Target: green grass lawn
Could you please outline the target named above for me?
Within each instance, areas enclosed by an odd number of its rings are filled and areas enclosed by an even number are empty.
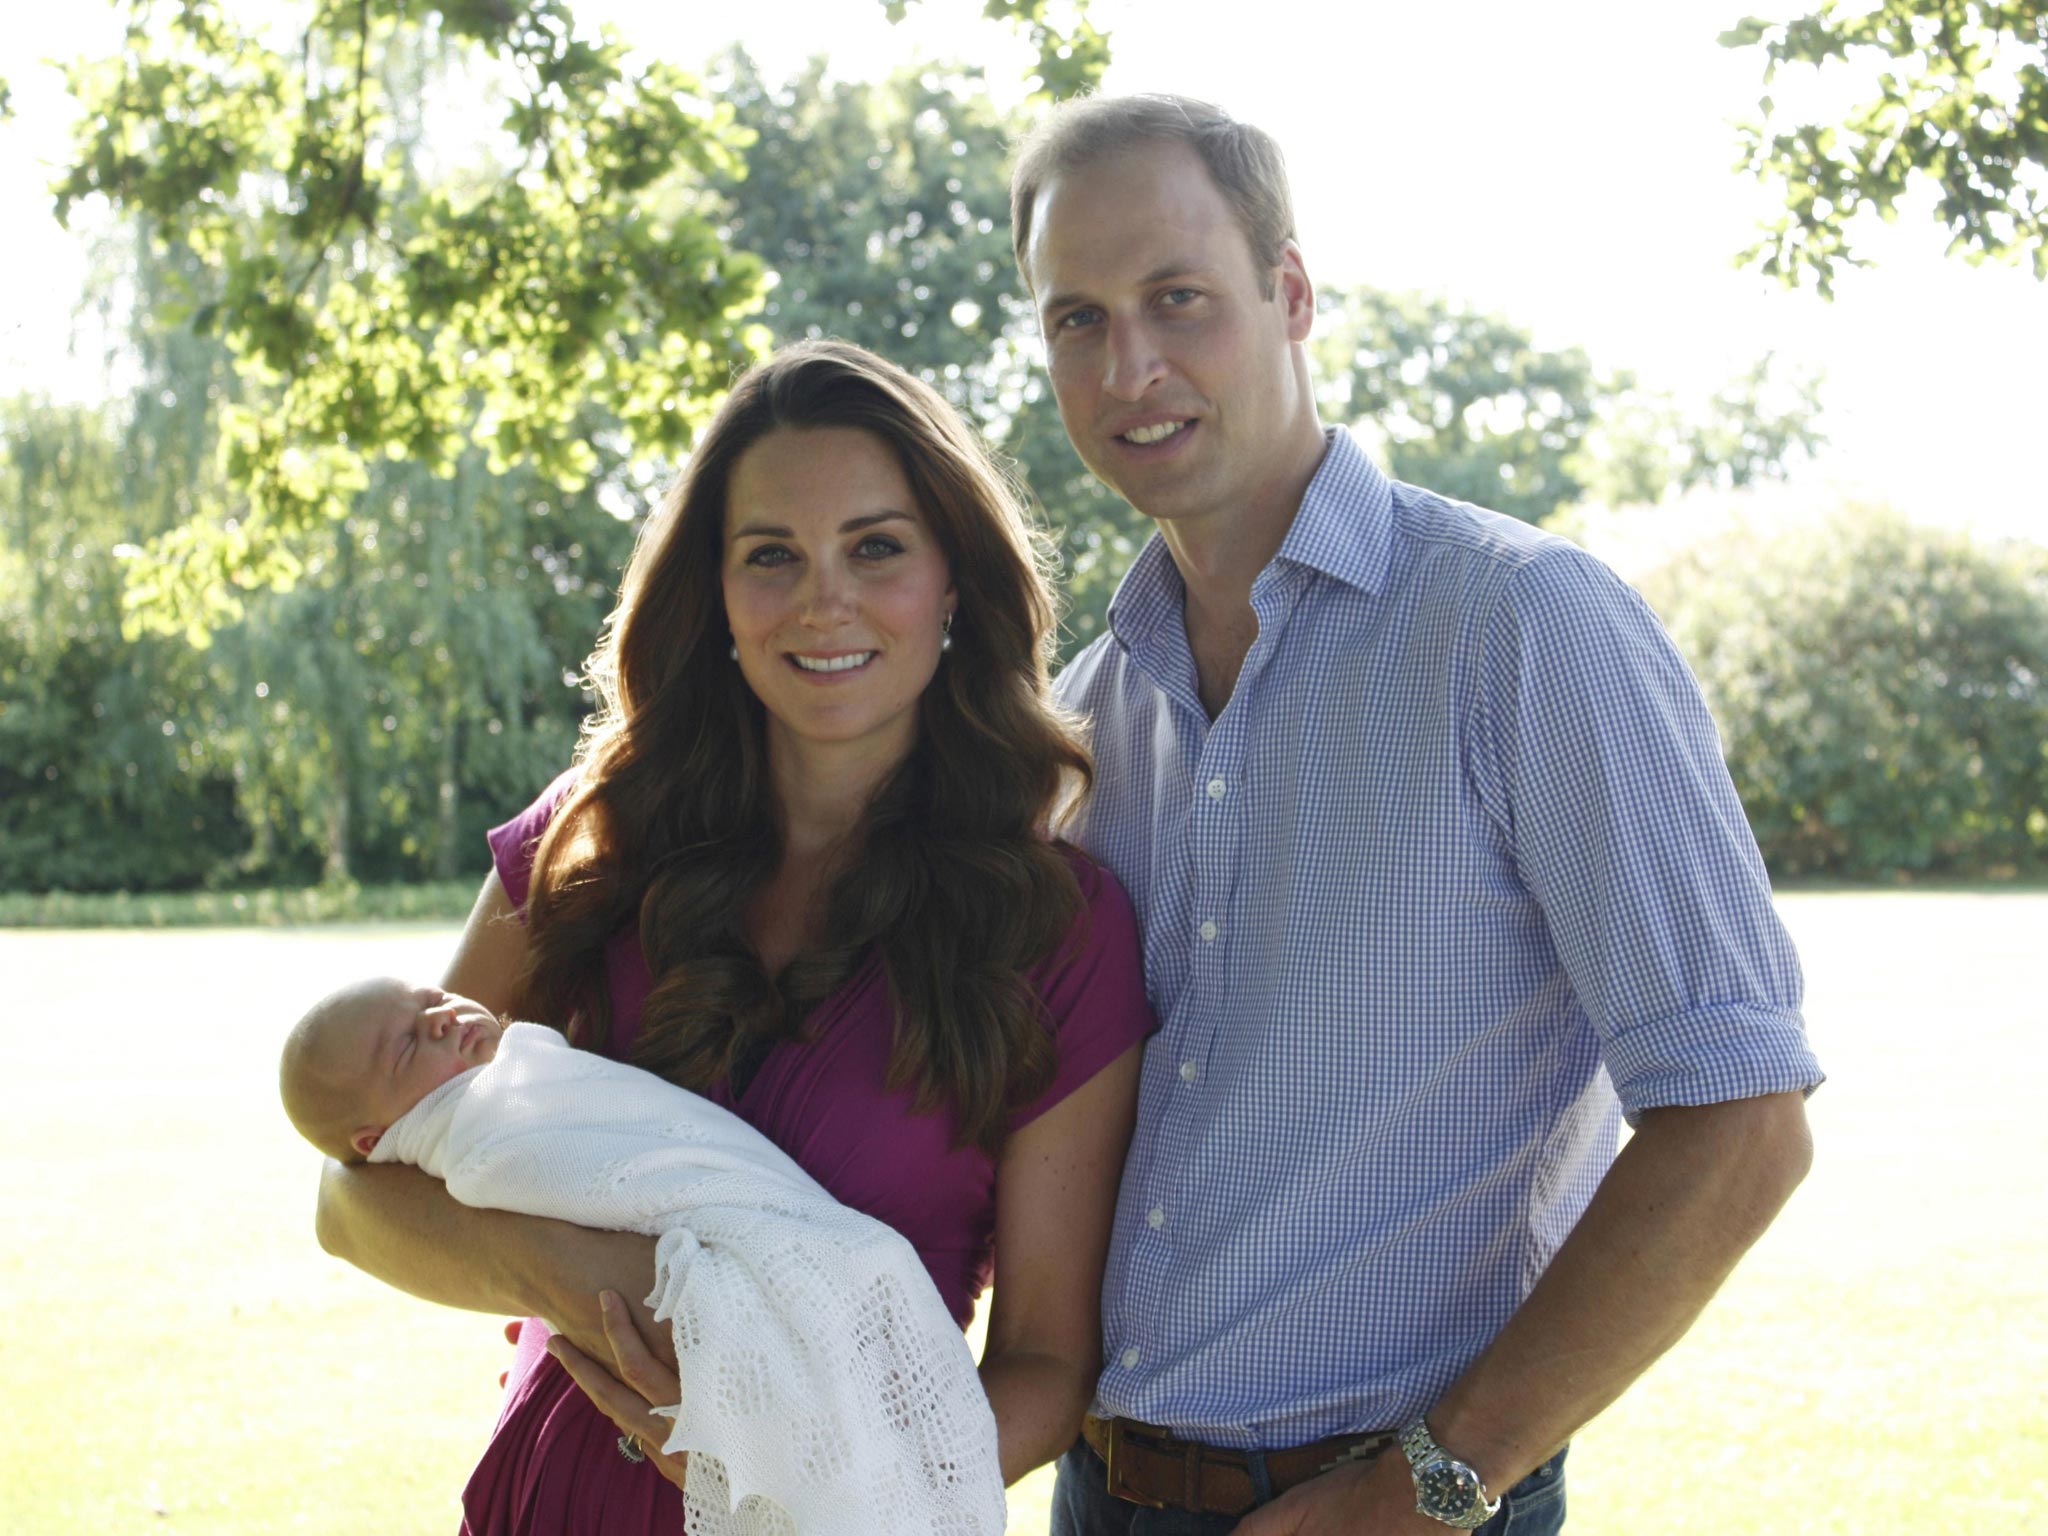
[[[303,1003],[332,984],[374,970],[432,976],[451,944],[451,927],[0,932],[0,963],[13,1003],[0,1030],[10,1103],[1,1134],[0,1534],[454,1532],[455,1493],[490,1423],[505,1351],[495,1319],[439,1310],[387,1291],[319,1253],[309,1227],[317,1158],[294,1137],[274,1102],[274,1043]],[[1812,1031],[1833,1080],[1812,1103],[1818,1161],[1790,1208],[1686,1342],[1577,1442],[1571,1467],[1574,1532],[2048,1532],[2048,1225],[2041,1216],[2048,1157],[2048,992],[2039,958],[2048,894],[1791,895],[1783,904],[1807,963]],[[1044,1476],[1012,1492],[1013,1532],[1045,1529]]]

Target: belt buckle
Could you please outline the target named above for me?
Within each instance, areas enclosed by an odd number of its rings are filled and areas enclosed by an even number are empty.
[[[1112,1496],[1128,1502],[1154,1508],[1167,1508],[1166,1504],[1155,1496],[1135,1491],[1128,1486],[1124,1477],[1128,1464],[1124,1455],[1125,1423],[1121,1416],[1108,1419],[1104,1456],[1107,1490]]]

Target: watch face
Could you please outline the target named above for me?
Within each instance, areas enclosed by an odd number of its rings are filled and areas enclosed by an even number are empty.
[[[1477,1505],[1481,1496],[1481,1484],[1469,1469],[1454,1461],[1436,1459],[1415,1472],[1418,1503],[1433,1517],[1464,1515]]]

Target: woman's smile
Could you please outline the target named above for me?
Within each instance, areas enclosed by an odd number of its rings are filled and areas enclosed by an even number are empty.
[[[862,669],[880,653],[873,650],[862,650],[832,655],[823,655],[811,653],[791,653],[789,659],[803,672],[822,677],[837,677]]]

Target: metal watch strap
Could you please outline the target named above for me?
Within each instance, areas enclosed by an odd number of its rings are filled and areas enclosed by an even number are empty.
[[[1448,1454],[1435,1439],[1423,1417],[1419,1417],[1400,1432],[1399,1443],[1409,1463],[1416,1488],[1416,1512],[1454,1529],[1476,1529],[1497,1515],[1503,1505],[1500,1497],[1490,1497],[1482,1479],[1475,1469]],[[1465,1508],[1450,1508],[1433,1500],[1430,1484],[1440,1475],[1448,1473],[1457,1484],[1469,1490]]]

